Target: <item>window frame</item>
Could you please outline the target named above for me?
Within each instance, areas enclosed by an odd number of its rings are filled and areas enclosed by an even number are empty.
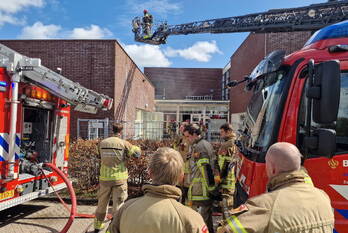
[[[302,118],[303,120],[304,118],[304,129],[302,130],[305,130],[306,125],[305,125],[307,116],[306,105],[303,107],[303,101],[308,101],[308,98],[305,97],[307,88],[306,88],[308,80],[308,76],[304,77],[305,81],[302,90],[300,102],[298,108],[297,124],[296,139],[296,143],[298,146],[301,152],[303,152],[304,146],[303,148],[303,143],[300,138],[305,133],[300,133],[301,121],[301,114],[305,114]],[[337,149],[338,147],[336,146],[336,152],[335,150],[334,156],[338,155],[346,155],[348,152],[348,148],[344,151],[338,151]],[[308,159],[313,158],[319,158],[323,156],[313,154],[309,154],[305,157]],[[343,69],[342,66],[340,71],[341,75],[341,81],[342,79],[342,74],[344,73],[348,74],[348,67],[344,67]],[[337,131],[337,121],[334,123],[332,123],[336,126],[334,128],[330,128],[328,129],[334,129],[336,133]],[[306,66],[302,68],[302,70],[298,73],[301,74],[306,68]],[[327,128],[329,127],[321,127],[321,126],[317,124],[319,127],[317,128]],[[305,112],[301,111],[301,108],[305,108]],[[311,122],[311,126],[313,126],[313,122],[315,124],[312,119]],[[337,146],[337,138],[336,140],[336,144]],[[340,104],[341,102],[341,98],[340,98]],[[347,139],[348,137],[348,132],[347,134]],[[348,76],[345,77],[348,78]],[[342,85],[341,88],[342,90]]]

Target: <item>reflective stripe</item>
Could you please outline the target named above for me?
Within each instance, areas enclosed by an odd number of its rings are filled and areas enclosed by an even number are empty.
[[[228,184],[224,185],[221,185],[222,188],[227,189],[233,189],[233,191],[235,187],[234,184]]]
[[[123,180],[128,179],[128,172],[127,167],[126,169],[123,162],[116,167],[109,167],[102,164],[100,170],[100,174],[99,179],[103,181],[104,181]]]
[[[226,219],[228,224],[234,233],[247,233],[247,232],[236,216],[232,216]]]
[[[94,227],[96,230],[100,230],[104,228],[105,226],[103,222],[104,221],[100,221],[95,218],[94,219]]]
[[[204,164],[209,164],[209,159],[205,158],[201,158],[203,159],[199,159],[197,162],[197,166],[200,167]]]
[[[310,176],[305,176],[304,178],[304,182],[308,184],[310,184],[314,186],[313,182]]]
[[[219,168],[222,169],[223,169],[223,166],[226,160],[228,161],[232,161],[232,158],[228,156],[222,155],[218,155],[218,160]]]
[[[207,194],[207,189],[205,185],[204,186],[205,181],[204,178],[193,178],[192,183],[189,188],[188,193],[188,199],[191,201],[198,201],[209,200],[209,198]],[[192,188],[194,183],[201,183],[202,187],[202,195],[200,196],[196,196],[192,195]]]
[[[215,186],[209,186],[207,181],[208,179],[208,177],[205,177],[205,174],[203,165],[205,164],[209,164],[209,160],[207,159],[201,159],[197,162],[199,163],[198,166],[200,170],[201,174],[203,178],[202,186],[206,188],[207,190],[212,191],[215,189]]]
[[[221,187],[225,189],[230,189],[228,190],[234,191],[235,187],[235,183],[234,168],[232,168],[229,172],[227,176],[223,179],[222,179],[221,183]],[[232,159],[230,156],[220,155],[219,154],[218,161],[220,169],[223,169],[223,167],[226,161],[232,161]]]
[[[203,159],[200,159],[196,162],[197,166],[200,171],[202,177],[197,177],[192,179],[192,182],[189,188],[188,195],[188,199],[191,201],[203,201],[211,199],[208,197],[207,190],[210,190],[214,188],[215,187],[208,187],[208,184],[205,176],[203,164],[209,164],[209,159],[205,158],[201,158]],[[192,195],[192,187],[193,187],[195,183],[200,183],[202,191],[202,195],[196,196],[197,195]]]
[[[231,190],[233,189],[234,191],[235,187],[235,181],[236,183],[235,179],[234,170],[235,169],[230,170],[228,176],[224,179],[223,179],[221,183],[222,183],[221,187],[227,189],[231,189]]]

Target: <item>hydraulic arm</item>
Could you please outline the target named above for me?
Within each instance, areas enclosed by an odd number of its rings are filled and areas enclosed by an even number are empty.
[[[108,110],[112,107],[113,99],[105,95],[96,92],[82,86],[78,83],[74,82],[55,72],[41,65],[41,60],[36,58],[30,58],[18,53],[15,51],[1,44],[0,45],[0,65],[5,66],[12,77],[18,76],[17,82],[22,81],[28,81],[33,82],[39,86],[51,92],[57,96],[65,100],[69,103],[76,106],[74,110],[91,113],[96,113],[98,109]]]
[[[264,12],[232,17],[199,21],[184,24],[174,25],[169,25],[165,22],[160,24],[155,28],[151,37],[144,39],[144,36],[141,17],[134,18],[132,23],[136,41],[152,44],[165,44],[166,40],[169,35],[182,35],[202,33],[221,33],[244,32],[253,32],[257,33],[278,32],[301,31],[313,31],[328,25],[348,19],[348,0],[341,1],[330,1],[326,3],[314,4],[303,7],[283,9],[275,9]]]

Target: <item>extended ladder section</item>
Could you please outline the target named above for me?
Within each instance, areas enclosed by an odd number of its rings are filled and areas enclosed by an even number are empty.
[[[174,25],[168,25],[164,23],[159,24],[150,38],[144,36],[141,18],[139,17],[134,18],[132,23],[136,41],[152,44],[162,44],[166,43],[166,38],[170,35],[181,35],[203,33],[222,33],[245,32],[265,33],[270,32],[310,31],[319,29],[325,26],[348,19],[348,1],[344,0],[342,1],[330,1],[326,3],[318,4],[314,4],[304,7],[284,9],[275,9],[264,12],[233,17],[224,18],[199,21],[184,24]]]
[[[113,101],[113,99],[105,95],[96,92],[82,86],[78,83],[74,82],[55,72],[41,65],[41,60],[36,58],[29,58],[1,44],[0,45],[0,65],[5,66],[10,75],[18,74],[22,82],[23,81],[29,81],[51,92],[57,96],[65,100],[69,103],[75,106],[75,110],[78,111],[92,113],[96,113],[98,109],[107,110],[111,109]]]

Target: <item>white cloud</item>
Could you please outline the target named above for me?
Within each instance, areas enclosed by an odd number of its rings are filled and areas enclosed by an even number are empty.
[[[56,39],[60,38],[81,39],[100,39],[113,35],[108,29],[100,27],[96,25],[90,25],[89,27],[81,28],[75,28],[71,30],[63,30],[61,26],[53,24],[48,25],[44,25],[43,23],[38,21],[31,26],[27,26],[23,28],[21,33],[18,38],[23,39]]]
[[[45,25],[40,22],[36,22],[31,26],[27,26],[22,29],[22,32],[20,36],[18,37],[21,39],[44,39],[57,38],[58,34],[61,29],[61,26],[52,24],[50,25]]]
[[[0,11],[3,12],[12,13],[12,14],[22,10],[27,7],[42,7],[44,4],[44,0],[1,0],[0,3]]]
[[[17,25],[24,24],[24,20],[23,17],[19,18],[14,15],[17,13],[24,10],[25,8],[32,7],[42,7],[44,4],[44,0],[0,0],[0,26],[1,26],[7,23]]]
[[[90,27],[80,28],[74,28],[69,36],[70,38],[75,39],[100,39],[111,36],[112,34],[113,33],[109,30],[105,28],[102,28],[96,25],[91,25]]]
[[[15,24],[20,24],[21,22],[17,19],[11,15],[0,11],[0,26],[1,26],[6,23]]]
[[[172,64],[171,63],[165,56],[162,51],[161,51],[159,46],[149,45],[139,45],[134,44],[130,45],[123,45],[123,46],[126,51],[138,66],[143,67],[168,67]]]
[[[192,46],[188,48],[184,49],[174,49],[170,47],[167,48],[164,52],[166,56],[171,57],[183,57],[184,59],[191,60],[195,60],[201,62],[209,62],[212,57],[213,54],[217,53],[222,54],[222,53],[219,49],[215,41],[207,42],[209,41],[201,41],[197,42]]]
[[[181,9],[181,4],[176,2],[172,2],[169,0],[153,0],[143,1],[135,0],[131,0],[127,3],[129,3],[133,12],[133,13],[142,14],[143,10],[146,9],[151,13],[156,13],[163,16],[163,15],[167,15],[169,13],[173,14],[174,13],[178,13]]]

